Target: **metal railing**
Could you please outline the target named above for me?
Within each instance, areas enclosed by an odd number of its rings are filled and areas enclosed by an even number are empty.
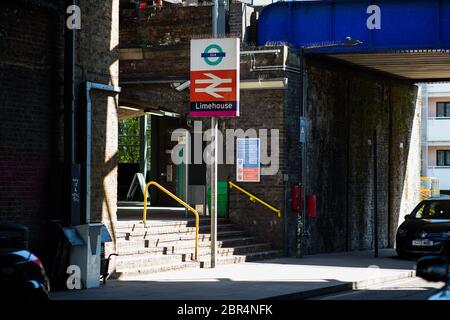
[[[273,211],[277,213],[278,218],[282,217],[281,216],[281,210],[280,210],[276,208],[264,201],[257,197],[241,187],[230,181],[228,181],[230,189],[235,188],[239,191],[249,196],[249,200],[253,202],[258,202],[263,205],[267,207]]]
[[[183,206],[189,211],[193,212],[195,216],[196,220],[196,224],[195,226],[196,230],[195,237],[195,252],[194,256],[196,261],[198,258],[198,250],[199,228],[199,215],[197,211],[189,205],[175,195],[171,192],[156,182],[154,181],[150,181],[150,182],[146,184],[144,191],[144,201],[143,220],[144,226],[147,227],[146,221],[147,213],[147,204],[148,192],[148,188],[152,185],[156,186],[157,188],[165,193],[173,199]]]

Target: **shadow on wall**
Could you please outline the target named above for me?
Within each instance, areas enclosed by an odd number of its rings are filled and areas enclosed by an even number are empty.
[[[91,189],[91,222],[100,221],[106,225],[110,232],[114,242],[106,245],[106,255],[115,251],[115,228],[117,205],[117,176],[118,154],[118,95],[107,92],[91,90],[92,102],[92,148]],[[119,0],[109,0],[81,5],[82,26],[77,35],[78,46],[77,78],[78,84],[87,81],[118,86],[119,66]]]
[[[8,2],[3,1],[0,5],[0,156],[0,223],[22,223],[30,228],[30,249],[39,254],[45,249],[43,225],[57,213],[61,214],[62,200],[62,143],[62,64],[61,49],[63,45],[63,23],[62,14],[50,4],[39,6],[24,1]],[[62,30],[58,34],[53,30]]]
[[[379,248],[394,247],[395,233],[399,222],[409,209],[417,204],[420,179],[420,141],[419,137],[420,107],[416,101],[417,87],[412,83],[365,71],[330,63],[319,58],[307,59],[308,75],[307,118],[309,123],[307,129],[307,194],[314,194],[318,196],[318,216],[313,219],[308,219],[307,224],[311,235],[307,242],[307,254],[342,251],[373,249],[374,243],[375,198],[377,203]],[[377,191],[376,195],[374,182],[375,166],[377,170]],[[376,149],[377,164],[373,163]],[[376,148],[373,140],[376,133]]]

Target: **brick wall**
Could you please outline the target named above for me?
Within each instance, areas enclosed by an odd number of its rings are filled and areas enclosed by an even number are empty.
[[[241,2],[237,1],[231,1],[229,9],[228,22],[229,34],[236,37],[239,37],[243,43],[252,45],[256,45],[257,41],[257,22],[256,20],[257,12],[254,8],[247,5]]]
[[[0,3],[0,222],[22,223],[30,227],[31,248],[38,251],[42,245],[42,228],[47,219],[54,218],[62,199],[59,191],[62,181],[58,176],[62,154],[61,138],[62,132],[62,118],[61,91],[62,75],[61,71],[62,59],[61,51],[62,45],[62,35],[53,31],[62,28],[62,19],[53,11],[33,6],[26,2],[18,1],[13,4],[4,2]]]
[[[92,148],[91,189],[91,221],[102,221],[109,229],[113,235],[116,218],[117,204],[117,161],[118,139],[118,95],[101,91],[92,90],[91,94],[92,98]],[[118,85],[119,65],[119,0],[110,0],[106,1],[93,2],[81,7],[82,23],[82,28],[77,39],[77,83],[85,81],[98,82],[103,84]],[[106,250],[114,250],[109,245]]]
[[[207,3],[197,6],[182,6],[165,3],[163,7],[159,9],[152,8],[144,9],[122,9],[120,12],[120,48],[154,48],[178,45],[188,44],[192,38],[201,38],[211,36],[212,30],[212,9],[211,4]],[[241,38],[243,43],[255,45],[257,42],[257,13],[255,9],[239,1],[232,1],[229,6],[229,11],[226,15],[226,31],[227,35]]]
[[[285,181],[286,203],[284,209],[286,229],[286,254],[292,256],[296,254],[297,238],[297,231],[296,224],[298,217],[298,212],[292,210],[291,201],[292,201],[291,188],[294,184],[297,185],[299,181],[299,158],[300,150],[299,146],[300,126],[299,118],[301,113],[301,77],[299,73],[287,72],[288,83],[288,87],[284,94],[284,134],[280,143],[283,155],[282,172],[287,175],[287,181]]]
[[[48,219],[62,219],[64,215],[63,131],[63,77],[64,23],[62,7],[37,6],[34,1],[18,1],[13,4],[0,4],[0,139],[0,222],[24,223],[31,228],[31,248],[37,250],[44,245],[43,229]],[[82,27],[77,36],[77,72],[76,76],[77,90],[81,90],[81,83],[85,80],[118,85],[118,0],[110,0],[82,5]],[[101,93],[93,92],[93,103],[92,214],[92,220],[102,220],[110,226],[109,220],[114,220],[116,210],[117,124],[117,98]]]
[[[184,44],[189,43],[190,39],[196,37],[210,35],[212,28],[212,10],[210,5],[187,7],[166,4],[160,9],[155,9],[151,8],[142,10],[136,9],[123,9],[120,13],[120,20],[121,24],[120,31],[120,44],[121,48],[130,48],[143,47],[141,48],[156,47],[177,44]]]
[[[240,118],[220,120],[227,129],[254,129],[258,132],[262,129],[279,129],[280,138],[279,171],[274,175],[262,175],[259,183],[243,182],[237,182],[237,184],[273,206],[284,211],[284,193],[283,174],[289,157],[286,153],[285,142],[285,116],[284,107],[285,103],[283,90],[265,90],[261,91],[241,91]],[[283,249],[283,219],[277,218],[276,213],[258,203],[249,201],[248,197],[235,189],[231,189],[229,202],[230,210],[230,219],[235,223],[262,241],[271,243],[273,247],[279,249]],[[224,169],[231,181],[236,181],[236,165],[228,165]],[[268,143],[268,154],[272,153],[272,145]]]
[[[341,67],[327,62],[309,60],[308,69],[308,92],[307,115],[308,120],[307,169],[307,194],[315,194],[318,198],[318,217],[307,220],[311,236],[308,240],[307,253],[369,249],[373,247],[374,231],[374,131],[377,135],[378,209],[379,247],[393,246],[395,233],[399,221],[406,212],[405,206],[410,208],[412,203],[417,203],[418,179],[420,172],[420,159],[418,165],[413,159],[418,156],[420,141],[415,137],[419,120],[417,115],[416,88],[413,84],[348,68]]]

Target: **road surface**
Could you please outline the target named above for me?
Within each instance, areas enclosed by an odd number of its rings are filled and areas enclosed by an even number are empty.
[[[369,287],[364,289],[349,291],[328,295],[311,298],[311,300],[424,300],[438,289],[443,287],[444,283],[441,282],[437,283],[428,282],[420,278],[414,277]]]

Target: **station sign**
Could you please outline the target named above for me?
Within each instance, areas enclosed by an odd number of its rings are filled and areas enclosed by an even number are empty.
[[[240,45],[239,38],[215,38],[211,39],[191,39],[190,76],[190,116],[195,117],[234,117],[239,116],[239,88],[240,72],[239,68],[240,54]]]

